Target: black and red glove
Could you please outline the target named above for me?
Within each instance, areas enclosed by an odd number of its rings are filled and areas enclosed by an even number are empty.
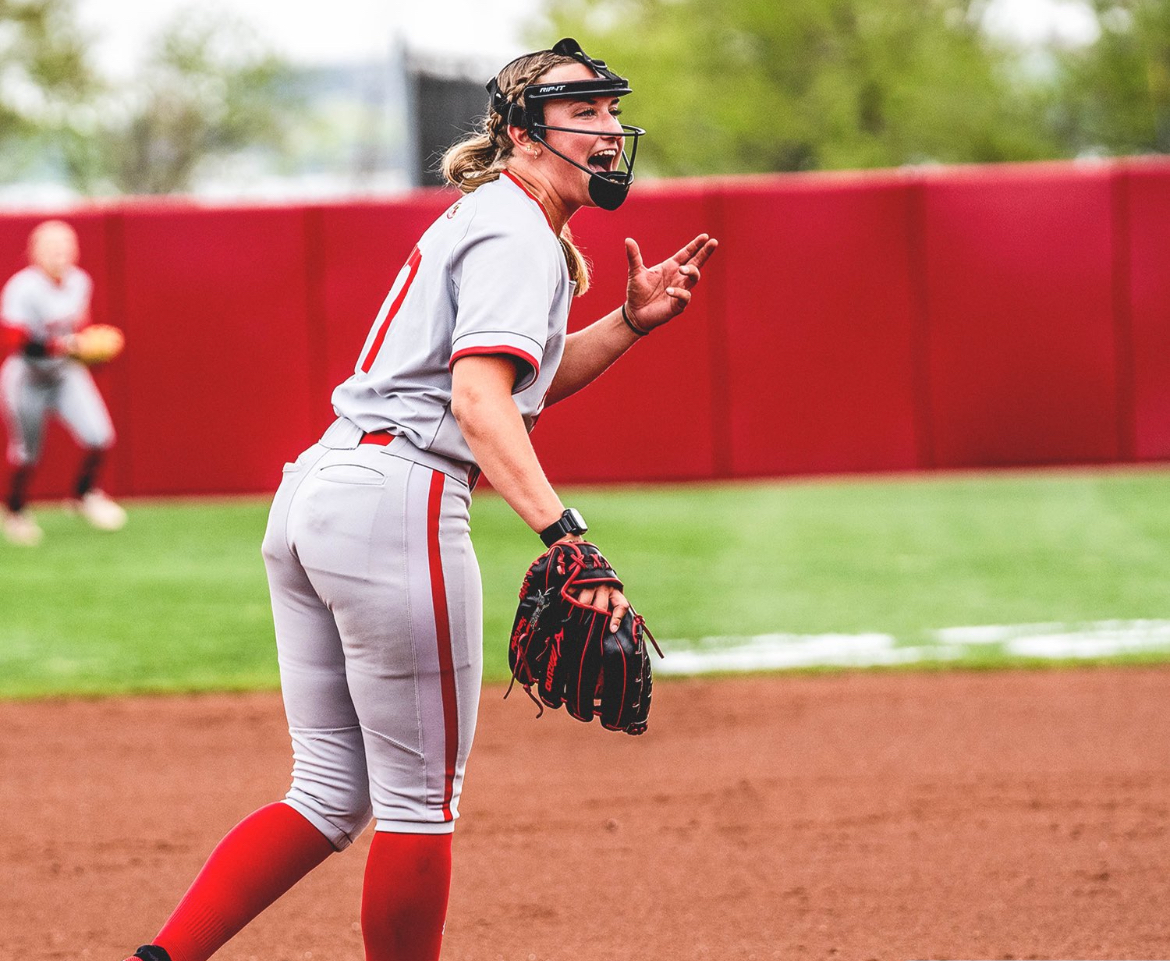
[[[629,610],[614,633],[609,630],[611,612],[581,603],[575,596],[581,589],[608,586],[622,590],[623,584],[597,547],[587,542],[557,543],[531,565],[524,578],[510,642],[509,662],[514,682],[518,680],[533,699],[555,709],[563,704],[570,715],[587,723],[599,715],[603,727],[632,734],[645,733],[651,700],[652,678],[646,640],[663,656],[641,616]]]

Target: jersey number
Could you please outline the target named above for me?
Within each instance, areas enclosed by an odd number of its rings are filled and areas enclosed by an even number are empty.
[[[391,323],[402,304],[417,274],[421,258],[419,248],[415,246],[387,296],[375,321],[376,332],[365,356],[360,365],[361,372],[368,373],[384,341]]]

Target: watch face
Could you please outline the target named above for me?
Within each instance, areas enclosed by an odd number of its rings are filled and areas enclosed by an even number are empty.
[[[573,508],[568,508],[565,512],[564,518],[573,525],[572,530],[576,533],[581,533],[587,531],[588,527],[579,511]]]

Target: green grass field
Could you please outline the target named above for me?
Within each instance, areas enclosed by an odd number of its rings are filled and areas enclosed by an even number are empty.
[[[668,651],[703,647],[702,638],[766,634],[887,633],[904,645],[920,644],[938,628],[970,625],[1170,618],[1170,470],[1040,472],[646,488],[566,489],[561,494],[588,516],[594,537],[629,584],[632,598]],[[268,504],[266,499],[129,503],[131,522],[119,535],[100,534],[49,504],[37,511],[47,538],[35,551],[0,544],[0,696],[275,687],[277,678],[265,579],[259,549]],[[519,579],[540,545],[503,502],[489,493],[475,498],[472,527],[484,577],[487,677],[506,677],[506,645]],[[987,645],[962,652],[952,664],[1001,664],[1003,651]],[[1170,659],[1170,649],[1149,649],[1129,659]]]

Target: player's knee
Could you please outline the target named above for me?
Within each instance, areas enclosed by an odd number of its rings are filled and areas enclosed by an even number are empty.
[[[6,447],[6,459],[11,469],[19,469],[34,466],[38,459],[40,445],[28,443],[15,432]]]
[[[87,430],[80,438],[82,445],[90,454],[102,454],[108,451],[115,445],[116,435],[112,428],[104,428],[96,425]]]
[[[344,850],[360,835],[373,819],[373,814],[368,789],[365,784],[351,783],[324,784],[317,782],[306,784],[294,778],[293,784],[285,800],[302,814],[324,834],[338,851]]]

